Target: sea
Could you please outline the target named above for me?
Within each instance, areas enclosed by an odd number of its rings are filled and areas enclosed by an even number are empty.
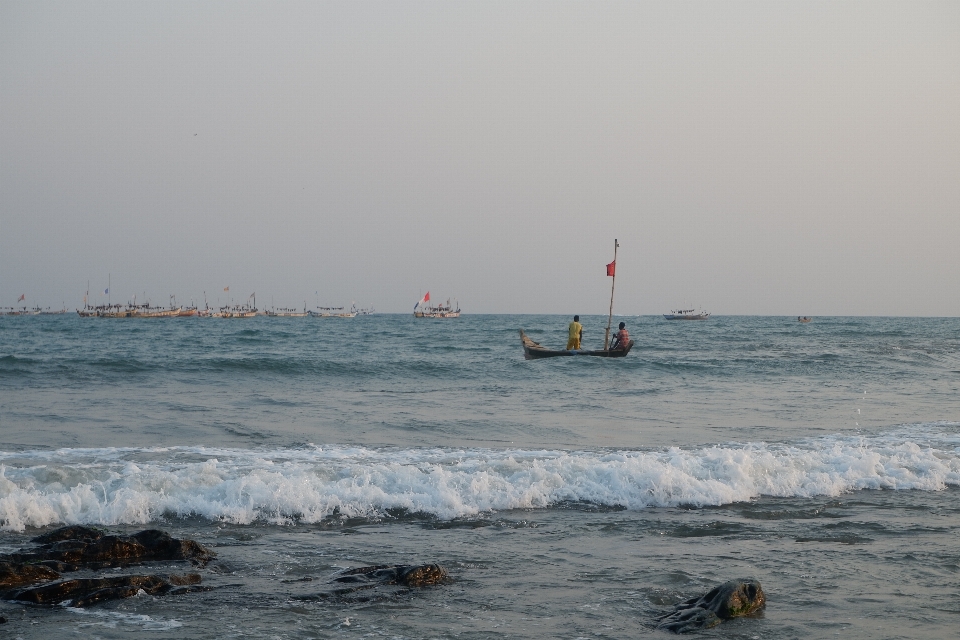
[[[208,591],[166,596],[142,595],[86,608],[0,603],[2,638],[369,638],[414,639],[674,637],[654,627],[676,605],[730,579],[756,578],[768,597],[764,611],[699,633],[708,638],[960,638],[960,318],[816,317],[807,325],[792,317],[714,316],[705,321],[667,321],[658,316],[619,316],[637,343],[626,359],[571,357],[526,361],[518,330],[547,346],[564,347],[569,317],[553,315],[471,315],[443,320],[384,314],[352,318],[102,319],[71,316],[0,317],[0,554],[31,546],[32,536],[75,522],[124,533],[157,527],[215,550],[218,560],[200,571]],[[417,589],[378,587],[360,597],[330,596],[331,582],[342,571],[362,566],[430,564],[446,567],[450,583]],[[602,345],[607,316],[583,316],[585,349]],[[110,574],[187,571],[174,565],[106,571]]]

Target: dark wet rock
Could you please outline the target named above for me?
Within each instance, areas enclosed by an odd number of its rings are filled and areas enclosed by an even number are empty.
[[[82,540],[91,542],[98,540],[106,535],[104,531],[100,529],[79,525],[73,525],[60,528],[42,535],[35,537],[30,541],[39,544],[48,544],[68,540]]]
[[[745,616],[755,613],[763,607],[766,601],[765,595],[758,581],[751,579],[728,581],[700,597],[688,600],[675,606],[674,611],[659,619],[657,628],[679,633],[684,633],[713,627],[730,618]]]
[[[61,575],[56,571],[43,565],[31,565],[0,560],[0,590],[59,579]]]
[[[160,530],[145,530],[131,536],[108,535],[99,530],[87,527],[73,526],[59,529],[34,539],[42,544],[33,550],[22,550],[5,558],[20,563],[44,564],[61,571],[65,571],[82,567],[92,569],[137,564],[147,561],[187,560],[201,567],[211,561],[215,554],[195,541],[177,539]]]
[[[333,581],[341,583],[398,585],[412,587],[421,587],[444,583],[450,579],[446,570],[435,564],[414,566],[402,565],[384,565],[365,567],[345,571]]]
[[[448,572],[442,567],[435,564],[426,565],[382,565],[362,567],[344,571],[332,580],[337,586],[333,589],[308,596],[297,597],[301,599],[311,600],[347,596],[370,590],[377,590],[377,594],[366,596],[361,600],[369,600],[386,597],[391,594],[395,595],[409,589],[449,583],[451,581]]]
[[[0,624],[3,624],[7,622],[7,620],[5,617],[1,616],[0,617]]]
[[[72,606],[84,607],[108,600],[120,599],[134,596],[142,591],[152,596],[173,591],[174,587],[200,584],[201,576],[197,574],[188,574],[183,576],[164,576],[154,575],[132,576],[115,576],[107,578],[95,578],[66,580],[41,586],[18,590],[7,594],[7,599],[38,604],[57,604],[69,601]]]
[[[159,561],[188,561],[198,566],[205,566],[216,555],[195,541],[177,539],[160,530],[147,530],[131,535],[112,535],[99,529],[70,525],[32,539],[40,546],[0,557],[0,598],[38,604],[54,604],[68,602],[80,608],[108,600],[130,597],[142,592],[149,594],[176,594],[207,589],[200,586],[200,574],[174,575],[135,575],[61,580],[61,572],[124,566]]]

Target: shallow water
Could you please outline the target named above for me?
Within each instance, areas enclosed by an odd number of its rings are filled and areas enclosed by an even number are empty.
[[[159,527],[214,547],[220,561],[203,574],[212,591],[173,597],[140,597],[84,610],[0,604],[11,637],[81,636],[278,637],[630,637],[651,634],[655,616],[727,579],[753,575],[769,594],[763,616],[725,623],[707,634],[734,638],[857,637],[953,638],[960,612],[960,321],[950,319],[818,318],[806,326],[791,318],[716,317],[704,322],[667,322],[657,318],[624,318],[637,344],[627,359],[522,360],[517,328],[545,344],[563,345],[566,319],[554,316],[466,316],[454,322],[382,316],[342,319],[107,320],[66,317],[0,318],[0,551],[13,551],[42,529],[76,521],[124,530]],[[409,592],[386,591],[374,599],[314,599],[337,570],[366,564],[439,562],[453,574],[453,584]],[[601,341],[605,318],[587,317],[585,347]]]

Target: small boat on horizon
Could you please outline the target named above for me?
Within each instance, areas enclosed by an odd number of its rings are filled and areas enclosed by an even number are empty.
[[[798,316],[797,320],[801,323],[809,323],[811,322],[813,318],[812,317],[802,316]]]
[[[669,320],[705,320],[710,317],[710,313],[703,311],[699,311],[695,309],[676,309],[678,310],[673,310],[668,314],[663,314],[664,319]]]

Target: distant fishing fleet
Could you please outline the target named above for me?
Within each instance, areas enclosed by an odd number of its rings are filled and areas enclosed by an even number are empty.
[[[305,303],[302,310],[290,308],[272,308],[268,310],[259,310],[256,305],[256,294],[251,294],[246,304],[231,304],[212,309],[205,301],[204,307],[176,305],[175,296],[170,296],[170,304],[166,307],[155,306],[149,303],[138,304],[135,296],[133,301],[126,304],[116,304],[110,303],[99,305],[89,304],[89,290],[84,297],[84,306],[75,312],[81,317],[114,318],[169,318],[192,317],[235,318],[249,318],[258,316],[285,317],[352,318],[376,313],[373,308],[358,308],[354,302],[349,309],[342,307],[318,307],[314,309],[308,309]],[[10,316],[55,315],[67,314],[65,305],[61,310],[21,307],[0,308],[0,315]],[[108,286],[103,293],[108,296],[110,290]],[[25,299],[24,293],[18,299],[19,303]]]

